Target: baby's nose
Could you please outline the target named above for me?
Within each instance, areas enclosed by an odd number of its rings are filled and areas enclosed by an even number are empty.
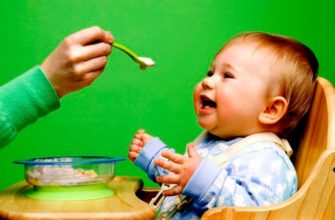
[[[209,77],[207,77],[203,79],[201,84],[204,89],[213,89],[215,86],[215,81],[213,76]]]

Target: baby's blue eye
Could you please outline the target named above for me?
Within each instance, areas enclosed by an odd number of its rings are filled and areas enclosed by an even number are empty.
[[[207,72],[207,76],[210,77],[214,75],[214,71],[210,70]]]

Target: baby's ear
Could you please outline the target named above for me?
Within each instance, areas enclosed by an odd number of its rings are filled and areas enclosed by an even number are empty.
[[[285,114],[287,112],[288,104],[287,100],[283,97],[281,96],[277,96],[270,99],[265,107],[261,113],[260,112],[259,119],[258,117],[260,123],[269,125],[277,123]]]

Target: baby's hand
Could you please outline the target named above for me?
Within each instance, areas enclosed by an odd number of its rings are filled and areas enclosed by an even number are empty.
[[[159,159],[155,160],[154,164],[173,173],[163,176],[158,176],[156,180],[158,183],[171,184],[175,184],[175,186],[171,189],[166,190],[163,192],[165,196],[171,196],[181,194],[185,186],[186,185],[196,169],[199,165],[202,159],[202,158],[197,152],[193,143],[192,143],[187,146],[188,157],[183,155],[167,151],[162,152],[162,156],[169,160]]]
[[[142,129],[139,129],[135,135],[129,148],[128,158],[132,161],[134,162],[138,156],[142,149],[145,145],[147,143],[152,139],[152,136],[148,134]]]
[[[60,98],[68,93],[78,90],[91,84],[103,71],[107,63],[107,56],[112,52],[112,44],[114,40],[113,36],[109,32],[97,27],[91,27],[75,33],[65,38],[62,42],[44,61],[41,66],[49,80],[53,85],[55,90]]]

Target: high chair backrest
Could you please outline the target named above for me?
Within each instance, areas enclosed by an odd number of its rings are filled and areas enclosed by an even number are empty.
[[[333,86],[326,80],[320,77],[317,79],[317,85],[311,109],[308,118],[307,123],[297,148],[295,152],[294,163],[297,172],[299,184],[299,189],[305,181],[322,153],[328,148],[334,148],[335,146],[335,99]]]
[[[297,193],[287,200],[275,205],[259,207],[221,207],[210,209],[203,215],[202,219],[246,219],[250,220],[255,219],[259,220],[314,219],[335,219],[335,91],[332,85],[324,78],[318,77],[317,81],[317,85],[311,109],[306,121],[305,128],[301,130],[302,133],[297,142],[297,147],[294,151],[293,155],[295,155],[293,159],[297,172],[299,184],[299,188]]]

